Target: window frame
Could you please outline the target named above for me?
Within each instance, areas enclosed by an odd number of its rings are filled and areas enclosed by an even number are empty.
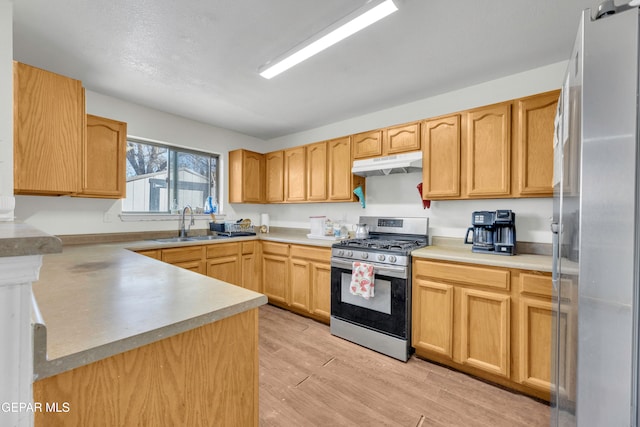
[[[216,160],[215,177],[215,190],[217,194],[218,212],[214,215],[219,218],[224,218],[222,197],[223,195],[221,178],[222,162],[222,157],[221,153],[206,151],[189,147],[128,135],[126,139],[128,143],[139,143],[159,147],[167,150],[167,175],[169,179],[167,189],[171,188],[177,184],[176,179],[179,168],[174,167],[173,162],[177,165],[178,153],[185,153],[208,157]],[[171,210],[171,206],[170,197],[168,197],[167,205],[167,210],[155,212],[149,211],[128,211],[124,210],[124,201],[127,199],[121,199],[120,208],[120,217],[122,221],[165,220],[174,220],[179,217],[183,208],[179,208],[176,212]],[[210,214],[199,213],[194,215],[196,219],[211,219]],[[209,186],[212,186],[212,177],[210,176]]]

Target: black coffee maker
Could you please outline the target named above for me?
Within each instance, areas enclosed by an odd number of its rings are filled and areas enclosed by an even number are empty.
[[[472,214],[472,227],[468,228],[465,238],[465,244],[472,244],[472,252],[485,253],[490,253],[504,255],[515,255],[516,234],[515,223],[515,213],[510,210],[497,210],[495,211],[474,211]],[[473,234],[472,241],[469,240],[469,234]]]

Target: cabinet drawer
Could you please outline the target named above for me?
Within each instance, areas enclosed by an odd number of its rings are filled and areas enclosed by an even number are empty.
[[[473,266],[460,265],[418,260],[415,264],[415,274],[419,276],[425,276],[462,284],[487,286],[488,287],[506,290],[510,289],[510,272],[506,270]]]
[[[552,281],[551,276],[546,276],[538,274],[523,273],[520,275],[521,287],[521,292],[526,293],[543,296],[550,297],[552,296]]]
[[[143,250],[139,251],[136,251],[136,253],[152,258],[159,260],[161,259],[161,251],[159,250]]]
[[[226,256],[237,255],[239,252],[239,243],[235,242],[231,243],[213,244],[207,246],[206,253],[206,258],[216,258]]]
[[[262,249],[264,254],[270,254],[288,256],[289,254],[289,245],[282,243],[266,242],[262,242]]]
[[[188,247],[173,248],[167,249],[163,249],[161,253],[161,260],[165,262],[173,264],[174,263],[190,261],[200,261],[203,257],[203,246],[190,246]]]
[[[327,248],[322,248],[306,246],[292,245],[291,248],[291,256],[298,258],[304,258],[311,259],[324,262],[330,262],[331,254],[331,250]]]

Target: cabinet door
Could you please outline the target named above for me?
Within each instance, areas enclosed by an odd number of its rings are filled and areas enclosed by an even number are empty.
[[[311,304],[311,312],[325,322],[329,324],[331,312],[331,268],[329,262],[314,262],[311,266],[311,287],[312,291]]]
[[[264,176],[264,157],[262,154],[246,150],[234,150],[229,153],[229,203],[259,203],[263,202]]]
[[[349,201],[353,200],[354,178],[352,173],[351,144],[350,137],[344,137],[328,141],[329,185],[329,199],[333,201]]]
[[[519,304],[519,377],[521,383],[545,392],[550,392],[551,386],[551,353],[552,331],[552,302],[535,298],[521,297]]]
[[[327,200],[327,142],[321,142],[306,146],[306,161],[307,183],[307,201],[323,201]]]
[[[80,192],[82,188],[82,149],[85,136],[85,113],[84,90],[80,81],[72,79],[14,61],[13,77],[14,81],[14,188],[15,194],[70,194]]]
[[[510,295],[460,288],[461,298],[461,362],[479,369],[508,378],[510,374]]]
[[[382,131],[378,130],[356,134],[352,136],[353,152],[353,159],[357,159],[380,156],[383,154],[382,143]]]
[[[284,171],[285,193],[285,201],[306,201],[306,170],[305,147],[302,146],[290,149],[284,151]]]
[[[423,198],[428,199],[433,199],[441,197],[460,197],[460,165],[461,147],[460,114],[422,122],[423,168]]]
[[[265,154],[266,182],[266,201],[271,203],[284,202],[284,154],[283,150]]]
[[[202,261],[187,261],[183,262],[179,262],[172,264],[178,267],[202,274],[206,274],[206,269],[207,271],[206,264]]]
[[[246,242],[242,242],[242,256],[241,279],[242,287],[258,292],[262,292],[261,288],[261,271],[260,264],[261,256],[259,252],[259,244],[255,241],[250,241]]]
[[[507,102],[469,111],[467,115],[467,163],[466,167],[467,173],[467,194],[471,197],[510,196],[511,164],[511,103]]]
[[[288,300],[287,289],[289,266],[288,257],[280,255],[269,254],[265,253],[262,260],[262,275],[263,293],[268,297],[270,302],[274,302],[283,305],[288,305]]]
[[[542,196],[549,197],[553,196],[553,153],[554,123],[557,106],[559,90],[517,100],[516,104],[517,112],[516,141],[518,153],[518,171],[517,182],[519,195]]]
[[[453,299],[454,291],[453,286],[417,277],[413,282],[413,309],[412,344],[415,348],[435,353],[453,359]]]
[[[420,132],[418,123],[409,124],[385,129],[384,136],[383,151],[385,155],[390,155],[400,153],[420,150],[421,146]]]
[[[126,188],[126,147],[127,123],[92,115],[86,115],[86,136],[84,154],[82,195],[106,198],[124,198]]]
[[[207,276],[215,278],[234,285],[241,286],[241,268],[239,255],[233,255],[231,256],[227,256],[209,259],[207,261],[206,272]]]
[[[289,302],[292,307],[302,311],[309,312],[310,310],[310,293],[311,271],[311,266],[309,261],[303,259],[291,258],[290,263],[290,270],[289,281],[290,285]]]

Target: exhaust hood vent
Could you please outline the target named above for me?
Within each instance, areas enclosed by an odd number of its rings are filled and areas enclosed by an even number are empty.
[[[353,163],[352,173],[356,175],[367,177],[368,176],[379,176],[400,173],[405,173],[418,172],[422,170],[422,151],[406,153],[383,157],[359,160],[355,160]]]

